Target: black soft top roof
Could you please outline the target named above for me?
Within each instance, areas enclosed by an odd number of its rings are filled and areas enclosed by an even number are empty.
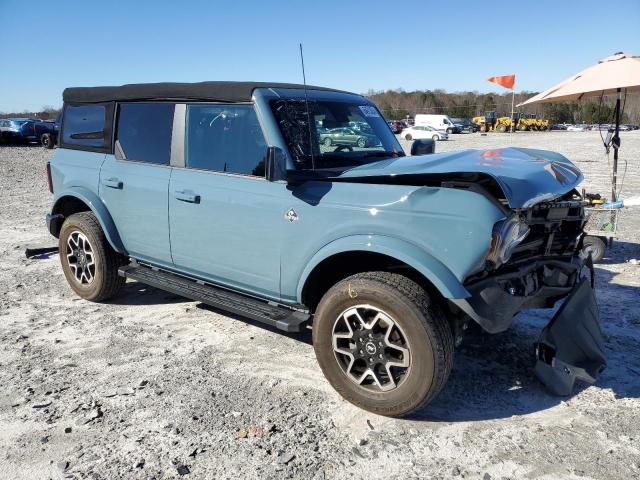
[[[250,101],[254,89],[259,88],[286,88],[303,89],[303,85],[298,84],[263,82],[247,82],[210,81],[195,83],[162,83],[130,84],[119,86],[81,87],[66,88],[63,93],[63,101],[69,103],[93,103],[117,101],[166,100],[196,100],[230,102],[239,102]],[[328,88],[313,86],[306,86],[310,90],[317,90],[341,92],[341,91]]]

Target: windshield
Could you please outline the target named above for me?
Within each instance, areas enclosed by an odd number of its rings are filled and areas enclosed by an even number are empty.
[[[329,101],[309,100],[307,105],[304,99],[280,99],[271,101],[271,108],[292,156],[296,170],[313,169],[342,169],[373,162],[385,158],[404,156],[404,152],[384,119],[375,107],[365,104],[340,101]]]

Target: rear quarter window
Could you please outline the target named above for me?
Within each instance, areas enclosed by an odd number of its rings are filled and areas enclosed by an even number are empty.
[[[70,105],[65,108],[64,114],[63,135],[63,143],[68,146],[85,147],[92,147],[92,149],[108,148],[110,141],[105,130],[107,114],[107,105],[86,105],[74,106]]]

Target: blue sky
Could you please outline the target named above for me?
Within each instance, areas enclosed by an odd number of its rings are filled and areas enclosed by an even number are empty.
[[[308,2],[264,1],[108,1],[84,0],[40,1],[0,0],[0,112],[38,109],[44,105],[60,106],[64,87],[166,81],[241,80],[301,82],[298,43],[304,44],[307,81],[311,84],[334,87],[362,93],[391,88],[496,91],[486,80],[487,76],[516,73],[516,90],[542,90],[618,50],[640,55],[640,0],[594,1],[563,1],[531,0],[523,2],[451,1],[317,1]]]

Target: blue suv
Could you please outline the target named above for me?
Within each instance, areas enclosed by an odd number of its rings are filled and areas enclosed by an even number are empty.
[[[548,307],[567,299],[536,342],[536,374],[555,393],[568,394],[576,378],[592,382],[606,364],[587,259],[580,258],[585,204],[576,189],[583,176],[572,163],[558,153],[518,148],[433,154],[428,142],[416,141],[407,157],[376,106],[364,96],[325,88],[278,83],[206,82],[192,84],[168,83],[65,89],[59,147],[47,168],[54,204],[46,219],[49,230],[59,241],[60,261],[69,286],[82,298],[98,302],[115,296],[127,277],[292,332],[311,326],[316,357],[327,379],[345,399],[369,411],[390,416],[406,415],[433,399],[447,381],[462,333],[473,321],[492,334],[506,330],[517,312],[527,308]],[[366,126],[367,142],[327,142],[325,132],[355,125]]]

